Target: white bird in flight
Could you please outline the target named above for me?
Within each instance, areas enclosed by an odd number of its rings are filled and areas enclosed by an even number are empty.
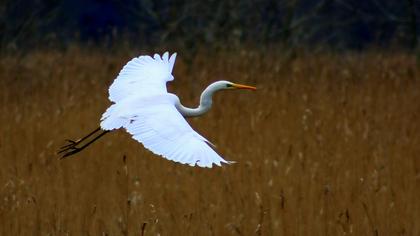
[[[175,95],[167,92],[166,83],[173,80],[172,71],[175,62],[176,52],[170,56],[167,51],[162,56],[155,54],[153,58],[149,56],[141,56],[134,58],[125,65],[109,89],[109,100],[114,103],[106,110],[101,119],[100,127],[77,141],[67,140],[68,144],[62,147],[58,152],[64,158],[79,152],[105,134],[115,129],[124,128],[131,134],[133,138],[141,143],[152,152],[169,160],[193,166],[210,167],[214,164],[219,166],[223,163],[232,163],[225,160],[209,146],[210,142],[191,128],[184,117],[190,117],[199,116],[207,112],[212,107],[212,97],[215,91],[233,89],[244,89],[255,90],[256,87],[238,84],[227,81],[218,81],[211,84],[202,92],[199,106],[195,108],[187,108],[181,104],[179,98]]]

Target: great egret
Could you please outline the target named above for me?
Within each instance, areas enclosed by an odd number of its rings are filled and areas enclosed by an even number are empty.
[[[110,131],[123,127],[131,134],[134,139],[140,142],[149,150],[170,160],[184,164],[195,165],[202,167],[211,167],[213,163],[221,167],[221,163],[231,163],[222,158],[209,146],[210,142],[192,129],[183,117],[201,116],[211,108],[213,94],[217,91],[231,89],[244,89],[255,90],[256,87],[238,84],[227,81],[218,81],[211,84],[202,92],[199,106],[195,108],[188,108],[183,106],[176,95],[167,92],[166,82],[173,80],[172,71],[175,62],[176,52],[170,56],[167,51],[162,57],[156,53],[153,58],[149,56],[142,56],[134,58],[125,65],[109,89],[109,99],[114,103],[106,110],[101,119],[100,127],[77,141],[67,140],[67,145],[63,146],[59,151],[63,158],[79,152]]]

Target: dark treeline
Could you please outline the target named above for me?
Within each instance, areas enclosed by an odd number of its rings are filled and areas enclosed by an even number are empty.
[[[150,46],[173,45],[188,48],[194,48],[198,45],[207,45],[211,47],[235,46],[245,44],[262,45],[279,44],[291,48],[331,47],[337,49],[362,49],[373,46],[378,47],[396,47],[413,49],[418,47],[420,4],[417,0],[367,0],[363,1],[351,0],[322,0],[318,1],[302,0],[245,0],[241,1],[229,0],[220,1],[210,0],[197,1],[193,0],[165,0],[161,1],[145,0],[109,1],[89,0],[85,1],[81,0],[3,0],[0,6],[0,47],[2,51],[11,51],[42,47],[65,47],[73,43],[92,43],[104,45],[114,45],[125,41],[146,47]]]

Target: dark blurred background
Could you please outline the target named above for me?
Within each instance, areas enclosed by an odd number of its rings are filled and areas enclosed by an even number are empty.
[[[420,2],[416,0],[358,0],[323,0],[319,1],[303,0],[278,1],[274,0],[245,0],[241,1],[227,0],[223,1],[207,0],[202,1],[186,0],[164,0],[160,1],[144,0],[128,0],[124,1],[100,0],[3,0],[0,6],[0,47],[2,52],[25,51],[36,48],[67,48],[70,44],[93,45],[108,47],[127,44],[141,48],[160,47],[170,45],[193,50],[199,46],[205,46],[209,48],[221,48],[249,45],[264,47],[268,45],[279,44],[291,49],[302,48],[316,49],[323,48],[331,48],[335,50],[362,50],[368,48],[385,47],[412,50],[417,48],[420,29]]]

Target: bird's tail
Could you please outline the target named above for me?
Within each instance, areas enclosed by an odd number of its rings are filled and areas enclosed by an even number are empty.
[[[108,108],[102,116],[101,119],[100,127],[104,130],[109,130],[118,129],[122,127],[127,124],[128,120],[126,118],[120,117],[118,116],[118,112],[116,112],[117,107],[115,103]]]

